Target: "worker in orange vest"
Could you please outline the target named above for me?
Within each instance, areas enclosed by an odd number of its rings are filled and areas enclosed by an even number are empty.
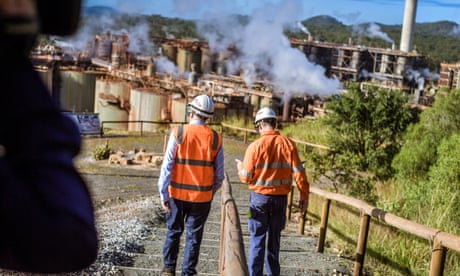
[[[185,228],[187,228],[186,238],[182,268],[182,275],[196,275],[196,270],[204,226],[209,213],[214,193],[219,189],[224,178],[224,158],[221,134],[207,126],[205,122],[214,116],[214,102],[208,95],[198,95],[188,106],[190,110],[189,117],[189,124],[175,127],[169,137],[158,183],[162,205],[166,213],[167,234],[163,250],[163,257],[164,267],[161,275],[175,275],[177,258],[180,242],[180,238]]]
[[[236,159],[238,172],[241,182],[248,183],[251,191],[250,198],[250,214],[248,225],[250,236],[249,263],[248,268],[251,276],[262,276],[265,261],[266,275],[280,275],[279,253],[281,232],[284,228],[286,223],[287,196],[291,190],[293,177],[300,192],[300,199],[299,206],[303,215],[307,210],[309,194],[309,184],[305,170],[299,157],[295,142],[286,137],[282,136],[276,128],[277,120],[276,113],[270,108],[266,107],[259,110],[256,114],[254,123],[256,131],[262,136],[247,147],[243,161]]]

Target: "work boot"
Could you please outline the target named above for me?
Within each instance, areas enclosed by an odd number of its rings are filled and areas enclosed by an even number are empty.
[[[173,269],[167,268],[163,268],[160,274],[162,276],[175,276],[175,270]]]

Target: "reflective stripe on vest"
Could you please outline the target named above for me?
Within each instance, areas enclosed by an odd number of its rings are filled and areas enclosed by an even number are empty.
[[[291,164],[286,162],[273,162],[271,163],[267,163],[259,164],[254,168],[257,170],[259,169],[267,171],[271,169],[273,170],[277,170],[277,174],[280,174],[280,169],[287,169],[285,175],[289,175],[290,177],[285,179],[269,180],[267,180],[257,179],[255,183],[254,184],[258,186],[272,186],[287,185],[291,185],[292,181],[292,176],[291,176],[289,171],[292,171]]]
[[[278,194],[276,195],[286,194],[290,191],[293,181],[293,175],[302,171],[303,167],[301,163],[298,163],[298,158],[295,154],[296,148],[295,144],[290,140],[278,134],[278,132],[273,131],[272,133],[263,135],[260,139],[251,144],[250,149],[252,154],[256,154],[256,159],[253,155],[246,161],[250,160],[246,168],[243,168],[239,171],[240,179],[244,182],[248,183],[251,189],[256,192],[263,194]]]
[[[206,126],[202,125],[181,125],[174,129],[177,146],[175,162],[172,172],[171,182],[169,188],[170,195],[177,199],[194,202],[207,202],[212,200],[212,188],[214,177],[214,161],[222,142],[221,136],[217,132]]]

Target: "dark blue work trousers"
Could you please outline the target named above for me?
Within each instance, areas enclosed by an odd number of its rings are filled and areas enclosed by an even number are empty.
[[[199,252],[203,234],[204,226],[210,210],[211,202],[202,203],[198,203],[183,201],[177,199],[171,198],[170,203],[171,211],[166,214],[166,222],[168,230],[166,236],[163,252],[164,266],[167,268],[176,270],[177,258],[179,252],[180,240],[182,234],[184,230],[184,224],[186,229],[185,246],[182,267],[182,275],[193,275],[197,274],[196,269],[195,269],[199,259]]]
[[[248,227],[250,234],[249,263],[249,268],[250,276],[263,276],[264,259],[265,261],[266,275],[280,275],[280,265],[279,261],[280,241],[281,231],[285,228],[286,220],[286,216],[287,196],[269,195],[265,195],[251,192],[250,203],[250,217],[248,223]]]

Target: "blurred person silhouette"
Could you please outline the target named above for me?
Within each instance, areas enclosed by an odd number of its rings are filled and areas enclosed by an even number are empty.
[[[248,264],[250,276],[262,276],[265,261],[266,275],[280,275],[280,269],[279,256],[281,231],[285,228],[286,220],[287,196],[292,188],[293,178],[300,192],[299,206],[301,210],[301,214],[305,214],[308,206],[309,190],[309,184],[305,170],[299,156],[295,143],[287,137],[283,136],[276,130],[277,120],[276,114],[271,108],[265,107],[257,111],[254,122],[256,131],[260,134],[260,138],[254,141],[247,147],[243,161],[236,159],[238,174],[241,181],[248,184],[251,191],[250,199],[248,227],[250,234],[250,242]]]
[[[186,238],[182,265],[181,270],[183,275],[197,275],[196,266],[198,262],[200,249],[204,228],[211,206],[214,193],[220,188],[224,177],[224,159],[222,141],[222,135],[206,125],[206,121],[214,115],[214,102],[208,95],[198,95],[188,104],[189,112],[189,124],[173,128],[168,141],[158,183],[161,202],[166,214],[167,232],[163,250],[163,259],[164,267],[161,275],[175,275],[181,235],[186,227]]]
[[[38,34],[68,35],[76,31],[79,19],[81,6],[80,1],[40,0],[0,0],[0,55],[4,70],[0,75],[0,223],[0,268],[31,273],[58,273],[78,271],[87,267],[97,258],[98,242],[92,202],[88,188],[74,166],[73,159],[80,151],[81,139],[78,127],[71,119],[63,115],[44,84],[30,62],[29,54]]]

